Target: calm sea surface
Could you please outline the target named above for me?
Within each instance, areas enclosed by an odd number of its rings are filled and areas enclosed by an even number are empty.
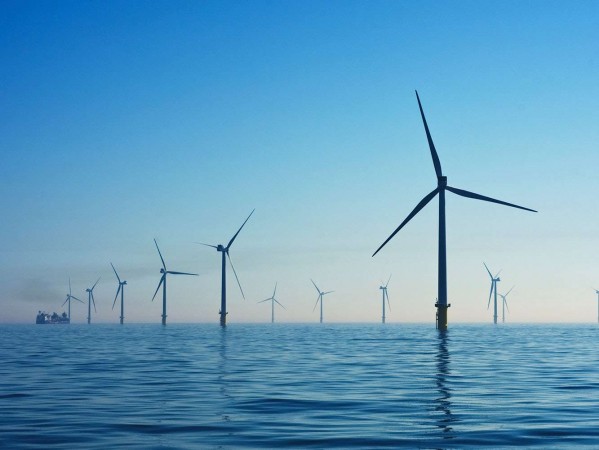
[[[222,330],[218,325],[73,325],[0,325],[0,449],[31,448],[129,448],[152,449],[181,448],[480,448],[520,446],[542,448],[599,448],[599,325],[455,325],[443,336],[430,325],[369,325],[233,324]]]

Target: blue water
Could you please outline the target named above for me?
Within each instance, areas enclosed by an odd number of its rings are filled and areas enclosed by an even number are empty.
[[[229,325],[225,330],[215,325],[144,324],[106,325],[85,325],[0,325],[0,448],[131,448],[150,449],[183,448],[482,448],[520,446],[542,448],[599,448],[599,327],[595,325],[453,325],[444,337],[430,325],[308,325],[292,324]]]

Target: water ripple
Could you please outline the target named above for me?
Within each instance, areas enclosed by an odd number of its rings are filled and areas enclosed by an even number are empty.
[[[544,448],[599,448],[599,370],[598,329],[594,326],[524,326],[456,325],[444,335],[427,325],[267,325],[232,325],[224,329],[214,325],[138,325],[0,326],[0,448],[138,448],[142,449],[231,448],[499,448],[517,446]]]

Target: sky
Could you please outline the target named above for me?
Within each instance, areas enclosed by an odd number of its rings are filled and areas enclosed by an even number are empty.
[[[433,200],[374,258],[370,256],[437,183],[414,91],[418,90],[444,172],[452,186],[539,210],[535,213],[446,194],[449,322],[492,322],[492,307],[487,309],[490,281],[483,262],[495,273],[502,269],[499,293],[509,290],[507,322],[592,322],[597,320],[598,257],[599,73],[599,3],[595,1],[144,1],[9,1],[0,4],[0,274],[0,323],[32,323],[38,310],[62,312],[70,278],[75,296],[87,301],[85,290],[101,277],[95,291],[97,311],[91,322],[118,323],[118,306],[111,310],[118,285],[110,261],[128,283],[125,292],[125,322],[160,322],[161,300],[150,301],[160,278],[160,260],[152,239],[156,238],[169,270],[199,273],[198,277],[172,276],[168,282],[168,322],[217,322],[220,303],[220,253],[195,243],[226,244],[252,210],[256,210],[229,251],[247,298],[243,299],[228,269],[228,323],[270,322],[270,304],[258,302],[271,296],[277,282],[277,322],[318,322],[319,314],[312,278],[322,290],[335,290],[324,298],[324,322],[376,322],[381,320],[381,282],[390,276],[388,322],[434,322],[437,281],[438,200]],[[84,323],[88,306],[72,304],[72,323]]]

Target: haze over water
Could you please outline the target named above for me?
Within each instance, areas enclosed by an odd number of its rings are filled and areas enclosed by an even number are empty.
[[[232,324],[222,330],[217,324],[186,325],[130,324],[49,326],[7,325],[0,326],[0,448],[290,448],[468,448],[520,446],[543,448],[592,447],[599,446],[599,356],[596,325],[451,325],[447,334],[439,334],[431,324],[332,324]]]

